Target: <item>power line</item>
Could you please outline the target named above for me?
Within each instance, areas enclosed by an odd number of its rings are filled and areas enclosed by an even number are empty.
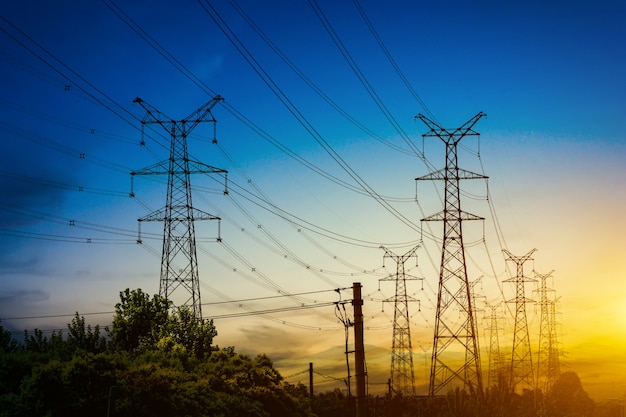
[[[203,1],[197,0],[203,9],[219,28],[236,49],[277,98],[296,119],[305,130],[348,175],[371,197],[404,224],[417,231],[419,227],[387,202],[366,183],[331,146],[286,95],[255,58],[219,14],[207,0]]]

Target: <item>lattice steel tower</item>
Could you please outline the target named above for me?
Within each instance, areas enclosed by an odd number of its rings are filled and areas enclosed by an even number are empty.
[[[223,174],[226,178],[227,171],[207,165],[201,162],[189,159],[187,143],[187,138],[193,129],[203,122],[217,123],[210,110],[223,98],[217,95],[188,116],[181,120],[175,120],[166,116],[140,98],[133,100],[147,110],[142,122],[142,134],[146,125],[156,124],[162,127],[170,136],[170,154],[168,159],[131,173],[131,179],[137,175],[151,175],[164,174],[168,175],[167,193],[165,207],[155,211],[138,220],[140,226],[143,221],[160,221],[164,223],[164,230],[159,293],[163,297],[172,300],[172,292],[183,293],[181,302],[174,304],[178,306],[186,305],[190,307],[197,318],[202,318],[201,303],[194,223],[197,220],[220,220],[220,218],[193,207],[190,174],[207,173]]]
[[[406,281],[422,279],[405,274],[405,262],[412,257],[417,257],[416,252],[419,246],[415,247],[400,257],[384,247],[380,246],[385,252],[383,259],[390,258],[397,263],[396,274],[380,280],[381,281],[396,281],[395,296],[388,298],[384,302],[394,302],[394,316],[392,346],[391,375],[391,388],[394,393],[404,396],[415,396],[415,383],[410,326],[410,316],[408,306],[409,301],[420,301],[407,295]]]
[[[485,317],[489,320],[490,325],[486,329],[489,333],[489,341],[490,339],[488,355],[488,377],[487,386],[489,387],[498,383],[503,376],[503,366],[499,340],[499,331],[503,330],[498,325],[498,318],[497,309],[500,307],[501,303],[494,305],[486,304],[486,308],[490,309],[489,316]]]
[[[444,210],[438,213],[422,219],[422,221],[443,221],[443,239],[432,357],[430,377],[429,395],[433,396],[450,384],[456,382],[469,389],[482,389],[482,379],[476,320],[473,313],[470,284],[468,280],[462,230],[462,221],[485,219],[461,210],[460,201],[460,180],[488,178],[483,175],[458,168],[457,145],[465,136],[479,136],[472,128],[485,113],[480,112],[460,127],[449,130],[442,127],[420,114],[416,117],[420,118],[430,129],[423,137],[437,137],[446,144],[446,168],[415,179],[418,180],[443,180],[445,185]]]
[[[507,279],[503,282],[510,282],[516,284],[516,295],[515,299],[507,300],[508,303],[516,303],[513,343],[510,370],[510,387],[514,391],[518,388],[534,389],[534,374],[529,332],[527,321],[526,308],[526,304],[535,302],[531,299],[525,297],[525,283],[537,281],[524,276],[523,269],[523,265],[526,261],[534,259],[530,256],[537,250],[533,249],[525,255],[521,256],[514,256],[508,250],[504,250],[508,257],[507,260],[513,261],[517,267],[517,272],[515,277]]]
[[[554,293],[555,290],[547,287],[547,279],[551,278],[553,271],[546,274],[542,274],[535,272],[535,276],[542,282],[537,290],[539,296],[540,314],[540,324],[539,341],[537,359],[537,369],[536,384],[537,388],[541,388],[544,393],[550,389],[560,374],[560,370],[558,358],[558,350],[556,338],[556,328],[554,314],[554,308],[556,301],[554,294],[551,298],[548,293]]]

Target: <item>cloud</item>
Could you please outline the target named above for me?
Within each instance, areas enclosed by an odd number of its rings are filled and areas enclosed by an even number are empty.
[[[0,227],[9,228],[14,228],[37,223],[41,221],[41,217],[45,218],[51,207],[56,207],[64,201],[68,190],[53,186],[55,176],[42,173],[40,178],[47,178],[50,182],[46,183],[33,180],[28,177],[10,174],[4,172],[0,172],[0,195],[6,196],[3,204],[0,205],[0,211],[4,212],[0,219]],[[36,215],[41,212],[41,216]]]
[[[5,306],[9,304],[13,304],[20,305],[28,303],[33,303],[45,301],[50,298],[49,294],[44,291],[40,290],[33,290],[19,289],[5,292],[0,294],[0,303]]]
[[[0,275],[17,274],[22,274],[26,273],[35,274],[40,274],[39,268],[40,262],[40,258],[34,255],[29,255],[28,257],[16,256],[9,251],[5,251],[0,257]]]

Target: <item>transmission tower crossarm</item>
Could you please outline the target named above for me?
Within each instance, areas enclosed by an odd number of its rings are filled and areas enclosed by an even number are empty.
[[[447,221],[447,214],[444,210],[439,212],[421,219],[421,221]],[[458,221],[479,220],[484,220],[484,218],[464,211],[459,211],[458,216]]]
[[[174,221],[201,220],[220,220],[222,219],[218,216],[213,215],[199,209],[192,207],[189,211],[189,217],[172,217],[167,215],[168,211],[166,208],[158,209],[147,215],[137,220],[140,222],[147,221],[163,221],[167,220]]]
[[[216,106],[220,101],[225,100],[222,96],[218,94],[182,120],[183,123],[187,123],[191,122],[191,125],[187,127],[189,131],[193,130],[198,123],[205,121],[216,121],[211,113],[212,108]],[[208,114],[211,114],[211,119],[205,119]]]
[[[455,169],[456,176],[451,178],[450,179],[449,174],[450,170],[443,168],[420,177],[415,178],[416,181],[421,180],[457,180],[474,179],[486,179],[490,177],[481,174],[475,173],[471,171],[460,168]]]
[[[204,174],[227,173],[228,171],[224,169],[214,167],[195,160],[189,160],[188,165],[186,170],[174,170],[172,174]],[[156,163],[152,165],[130,173],[131,176],[142,175],[161,175],[170,173],[170,160],[164,160]]]
[[[166,131],[171,134],[178,134],[186,135],[190,132],[201,122],[216,122],[215,118],[211,115],[211,110],[218,102],[223,100],[223,97],[218,94],[189,115],[185,118],[179,121],[170,118],[154,107],[139,97],[135,98],[133,102],[137,103],[147,112],[142,120],[141,124],[158,124],[163,126]],[[174,130],[178,129],[180,132],[171,131],[165,124],[166,122],[171,124]]]
[[[143,124],[154,124],[154,123],[163,125],[163,120],[171,121],[172,119],[139,97],[136,97],[133,101],[133,103],[138,103],[146,112],[141,122]]]
[[[446,136],[450,138],[457,137],[457,139],[452,141],[454,143],[458,143],[463,136],[468,136],[479,135],[479,133],[472,130],[473,127],[477,122],[481,118],[487,115],[481,111],[461,126],[451,132],[441,126],[420,113],[414,118],[419,118],[431,130],[421,136],[426,137],[439,137],[443,140],[442,136]]]
[[[130,173],[131,176],[142,175],[152,175],[169,174],[169,160],[161,161],[149,166]]]

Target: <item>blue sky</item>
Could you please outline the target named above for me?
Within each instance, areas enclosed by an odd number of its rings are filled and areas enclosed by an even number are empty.
[[[469,275],[478,278],[490,303],[513,294],[501,281],[509,276],[501,249],[520,254],[539,249],[526,273],[555,271],[553,285],[561,297],[564,344],[571,365],[598,395],[610,378],[617,393],[626,391],[623,376],[586,374],[585,363],[616,361],[610,368],[626,367],[626,359],[601,346],[623,346],[624,321],[623,210],[625,204],[626,108],[625,2],[415,2],[358,2],[398,68],[417,94],[417,100],[387,58],[353,2],[316,2],[364,78],[360,81],[322,25],[311,4],[306,0],[268,2],[129,2],[16,2],[2,6],[1,60],[1,203],[0,314],[4,326],[20,331],[25,327],[60,328],[71,318],[11,320],[7,318],[111,311],[120,291],[128,287],[157,293],[162,226],[155,223],[143,225],[144,246],[135,244],[138,218],[164,205],[166,178],[137,178],[134,185],[136,199],[129,198],[130,172],[167,158],[167,138],[152,135],[142,147],[139,121],[145,113],[132,100],[138,96],[173,118],[183,118],[219,92],[226,100],[214,109],[219,147],[211,143],[212,128],[201,125],[189,139],[190,154],[207,164],[228,170],[232,193],[223,196],[218,178],[194,177],[194,206],[222,217],[221,234],[226,246],[214,242],[218,226],[212,221],[196,225],[204,303],[275,295],[277,286],[289,293],[330,290],[363,281],[372,345],[390,347],[390,305],[382,313],[380,300],[391,295],[392,287],[377,280],[396,271],[388,262],[382,270],[381,243],[402,254],[420,240],[419,219],[440,210],[440,188],[419,183],[417,205],[414,179],[444,165],[443,144],[420,138],[427,128],[413,116],[423,112],[445,127],[457,127],[482,110],[488,115],[475,125],[482,137],[465,139],[459,154],[461,166],[489,175],[489,203],[485,183],[468,184],[463,207],[486,218],[485,224],[468,226],[465,236],[470,247]],[[244,350],[273,352],[280,359],[312,354],[342,343],[342,330],[332,310],[315,309],[288,317],[217,319],[219,345],[238,345]],[[414,274],[425,277],[425,286],[411,289],[423,302],[412,318],[415,349],[423,354],[431,344],[438,262],[437,225],[426,235]],[[355,191],[356,183],[319,144],[323,139],[363,181],[415,224],[410,228],[371,198]],[[212,7],[275,85],[273,92],[212,21]],[[194,77],[191,81],[119,18],[125,14]],[[261,39],[233,5],[237,5],[275,46],[327,99],[321,97]],[[349,185],[345,187],[328,180],[285,153],[283,149]],[[263,193],[275,206],[294,216],[288,223],[255,197]],[[224,304],[204,306],[205,315],[239,311],[239,307]],[[292,299],[245,304],[257,310],[293,303]],[[327,104],[328,98],[369,132],[355,125]],[[242,115],[266,133],[262,137],[235,115]],[[92,323],[107,324],[110,315],[88,316]],[[427,167],[411,149],[423,150],[431,166]],[[276,95],[292,102],[290,112]],[[335,301],[332,290],[319,297]]]

